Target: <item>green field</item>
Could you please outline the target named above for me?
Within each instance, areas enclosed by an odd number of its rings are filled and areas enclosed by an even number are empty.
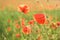
[[[2,11],[2,10],[0,10],[0,40],[60,40],[60,26],[57,28],[55,29],[50,28],[51,22],[56,23],[57,22],[60,21],[60,10],[43,10],[43,11],[34,11],[34,12],[30,12],[28,14],[24,14],[25,13],[19,12],[15,10],[15,11],[14,10],[8,10],[8,9],[6,9]],[[33,26],[28,24],[29,21],[31,20],[33,20],[33,15],[38,13],[43,13],[46,14],[46,17],[48,19],[49,15],[52,15],[53,16],[53,19],[51,20],[51,22],[48,23],[47,25],[45,23],[44,25],[41,25],[36,22],[35,21]],[[27,19],[25,20],[25,25],[27,25],[27,26],[31,26],[32,31],[31,34],[28,35],[26,35],[22,33],[21,20],[23,18]],[[15,24],[17,20],[17,23],[19,24],[20,27],[20,29],[19,29],[15,27]],[[17,33],[19,33],[21,35],[18,38],[16,36]],[[6,28],[10,27],[11,29],[10,29],[10,32],[9,29]],[[57,16],[58,20],[56,19]],[[40,30],[40,31],[37,31],[37,30]],[[39,39],[38,39],[39,36]],[[9,21],[9,22],[8,21]],[[42,36],[42,37],[41,36]],[[41,37],[41,38],[40,38]]]

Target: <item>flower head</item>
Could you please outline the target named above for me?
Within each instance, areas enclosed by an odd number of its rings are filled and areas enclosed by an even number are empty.
[[[7,31],[10,32],[11,30],[10,26],[9,28],[8,26]]]
[[[60,26],[60,22],[55,23],[58,25],[56,26]]]
[[[25,14],[27,14],[29,11],[29,7],[27,5],[21,4],[23,5],[19,5],[19,9],[18,7],[19,11],[20,11],[24,13]]]
[[[30,20],[28,23],[31,25],[35,24],[34,23],[34,20]]]
[[[45,20],[45,15],[43,14],[35,14],[34,17],[35,21],[40,24],[44,24]]]
[[[25,25],[25,19],[23,18],[21,22],[21,26],[24,27]]]
[[[16,24],[16,28],[19,29],[20,29],[20,25],[18,24]]]
[[[25,34],[30,34],[31,32],[31,27],[27,26],[26,26],[22,28],[22,32]]]
[[[21,36],[18,32],[16,35],[17,39],[18,38]]]

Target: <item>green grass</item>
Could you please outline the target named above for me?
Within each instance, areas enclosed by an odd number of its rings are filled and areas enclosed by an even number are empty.
[[[35,12],[37,11],[31,12],[30,11],[27,15],[21,12],[16,11],[12,10],[9,10],[7,9],[3,11],[0,10],[0,40],[36,40],[40,34],[41,35],[43,36],[42,40],[60,40],[60,27],[55,30],[54,30],[50,28],[46,28],[50,26],[51,25],[47,26],[45,25],[41,26],[40,24],[36,23],[35,23],[33,28],[32,29],[33,32],[29,35],[24,35],[21,30],[22,28],[19,29],[19,30],[15,28],[14,24],[13,26],[15,20],[17,20],[19,22],[17,23],[21,25],[21,20],[19,19],[24,18],[26,19],[25,24],[28,25],[29,20],[33,20],[33,15],[37,13],[44,13],[49,15],[53,15],[53,17],[59,17],[59,19],[57,20],[53,19],[53,22],[58,21],[60,21],[60,10],[47,10],[41,11]],[[20,33],[21,35],[21,37],[17,38],[15,36],[16,33]],[[43,29],[42,30],[41,32],[37,34],[38,33],[34,33],[37,32],[35,31],[39,29]],[[7,27],[11,26],[9,27],[11,27],[11,31],[9,32],[7,31]],[[11,21],[9,24],[7,21],[9,18]],[[54,37],[49,38],[48,35],[52,35]],[[15,29],[16,32],[14,32]],[[44,26],[46,27],[43,27]],[[37,29],[37,27],[38,27],[38,28]]]

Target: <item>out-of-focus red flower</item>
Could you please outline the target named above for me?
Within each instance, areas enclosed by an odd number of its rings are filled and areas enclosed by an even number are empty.
[[[16,35],[16,38],[19,38],[21,36],[18,32]]]
[[[35,21],[40,24],[44,24],[45,22],[45,15],[43,14],[35,14],[34,17]]]
[[[60,22],[55,23],[58,25],[56,26],[60,26]]]
[[[7,27],[7,31],[10,32],[11,30],[11,28],[9,27]]]
[[[23,18],[21,22],[21,26],[24,27],[25,25],[25,19]]]
[[[24,13],[25,14],[27,14],[29,11],[29,7],[26,5],[23,4],[19,5],[19,9],[18,7],[19,11],[20,11]]]
[[[28,23],[31,25],[35,24],[34,23],[34,20],[30,20]]]
[[[56,24],[52,23],[50,27],[53,29],[56,29],[57,28]]]
[[[26,26],[22,28],[22,32],[25,34],[30,34],[31,32],[31,27],[27,26]]]
[[[20,29],[20,25],[18,24],[16,24],[16,28]]]

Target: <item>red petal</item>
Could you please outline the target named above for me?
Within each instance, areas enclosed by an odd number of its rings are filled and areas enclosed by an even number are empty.
[[[44,24],[45,20],[45,15],[43,14],[35,14],[34,17],[36,21],[40,24]]]

